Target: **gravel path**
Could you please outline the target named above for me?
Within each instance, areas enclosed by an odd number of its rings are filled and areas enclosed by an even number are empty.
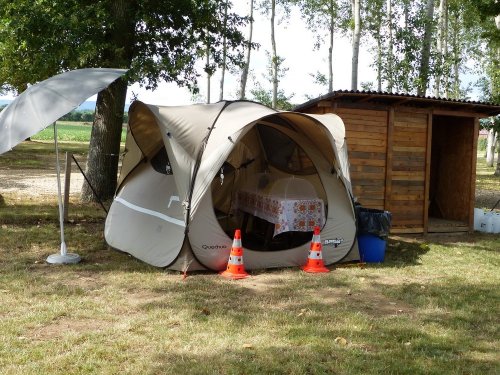
[[[0,170],[0,194],[11,194],[32,197],[57,197],[57,188],[56,175],[55,171],[45,170],[10,170]],[[500,198],[500,193],[496,191],[478,189],[476,192],[476,207],[480,207],[490,209]],[[73,164],[73,170],[71,174],[70,187],[70,197],[75,198],[80,198],[81,189],[84,179],[81,173],[80,173]],[[61,187],[64,192],[64,172],[61,175]]]
[[[46,170],[0,170],[0,194],[10,194],[34,197],[40,197],[57,196],[57,182],[55,169],[53,172]],[[77,198],[79,197],[84,178],[80,172],[72,172],[70,182],[70,196]],[[61,176],[61,188],[64,193],[64,172]]]

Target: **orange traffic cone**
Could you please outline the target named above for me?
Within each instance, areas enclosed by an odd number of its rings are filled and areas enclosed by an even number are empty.
[[[226,270],[220,273],[224,277],[234,279],[241,279],[250,276],[245,270],[243,262],[243,251],[241,239],[241,232],[238,228],[235,232],[233,243],[230,254]]]
[[[318,273],[329,272],[330,270],[325,267],[322,257],[322,248],[320,236],[320,229],[317,225],[314,229],[314,233],[313,238],[311,242],[307,263],[301,267],[305,272]]]

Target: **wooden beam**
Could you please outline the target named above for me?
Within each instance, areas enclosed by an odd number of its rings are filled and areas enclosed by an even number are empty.
[[[471,187],[469,202],[469,221],[468,219],[469,227],[469,231],[473,233],[474,223],[474,215],[475,197],[476,175],[477,152],[477,148],[479,129],[479,118],[476,117],[474,120],[474,125],[472,147],[471,174],[470,189]]]
[[[394,124],[394,109],[395,108],[391,107],[388,112],[387,121],[387,133],[386,156],[386,169],[385,184],[384,205],[385,209],[389,211],[391,210],[390,204],[391,200],[392,186],[393,150]]]
[[[423,233],[423,228],[421,227],[408,227],[404,228],[391,228],[390,233],[393,234],[419,234]]]
[[[478,114],[474,112],[458,111],[452,110],[434,109],[433,111],[434,115],[452,116],[459,117],[474,117],[474,118],[478,116]]]
[[[393,103],[394,106],[398,106],[402,104],[406,103],[412,100],[412,98],[405,98],[400,100],[399,100]]]
[[[332,102],[329,100],[321,100],[321,101],[317,103],[317,107],[332,107]]]
[[[368,95],[364,97],[363,97],[360,99],[356,101],[356,103],[367,102],[371,100],[374,96],[372,95]]]
[[[424,234],[428,233],[429,215],[429,208],[430,200],[429,196],[430,190],[430,173],[431,167],[432,145],[432,137],[433,119],[433,115],[432,111],[428,114],[427,129],[426,153],[425,170],[425,178],[424,201],[424,216],[423,220],[424,228]]]

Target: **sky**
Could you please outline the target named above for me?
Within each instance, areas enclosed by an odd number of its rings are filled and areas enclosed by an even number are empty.
[[[320,71],[326,75],[328,71],[328,45],[317,51],[313,51],[313,46],[316,39],[315,33],[309,31],[301,18],[298,10],[293,10],[289,21],[284,21],[275,26],[276,43],[278,55],[285,58],[284,65],[288,70],[285,77],[280,81],[280,87],[288,97],[293,94],[291,101],[295,104],[299,104],[308,100],[306,95],[315,97],[326,93],[326,89],[314,84],[313,79],[310,75]],[[270,21],[258,12],[254,10],[254,17],[253,42],[260,44],[260,49],[251,51],[251,75],[247,84],[247,97],[249,92],[255,85],[258,80],[264,88],[271,89],[271,85],[264,77],[267,67],[267,60],[266,53],[271,51],[270,28]],[[138,99],[150,104],[163,105],[176,105],[189,104],[195,102],[187,89],[179,88],[173,84],[164,84],[155,91],[148,91],[135,84],[129,90],[129,94],[133,92],[138,94]],[[352,56],[350,38],[337,36],[334,41],[334,89],[351,89],[351,60]],[[361,46],[358,82],[375,81],[375,72],[369,67],[371,57]],[[237,99],[236,92],[239,86],[239,76],[226,74],[226,82],[224,92],[224,99]],[[219,101],[219,92],[220,70],[213,75],[211,83],[211,102]],[[249,3],[244,0],[235,0],[235,10],[242,15],[247,15],[249,11]],[[201,99],[206,99],[206,78],[203,74],[199,81]],[[248,38],[249,28],[244,30],[244,35]],[[202,68],[200,63],[200,73]]]
[[[294,9],[288,21],[283,21],[276,26],[277,53],[285,58],[284,65],[288,70],[285,77],[280,82],[280,89],[284,90],[286,96],[292,96],[291,102],[297,105],[308,100],[307,96],[316,97],[326,93],[326,88],[322,88],[315,84],[311,75],[319,71],[327,75],[328,69],[328,43],[318,50],[312,50],[317,36],[306,27],[300,16],[299,10]],[[199,70],[202,74],[199,79],[200,95],[195,99],[187,89],[178,87],[172,83],[161,83],[157,90],[153,91],[142,88],[137,84],[130,85],[126,102],[130,102],[133,95],[145,103],[159,105],[185,105],[206,100],[206,78],[203,74],[203,63],[200,61]],[[267,62],[266,51],[271,52],[270,29],[270,21],[256,10],[254,16],[253,42],[260,44],[260,48],[251,52],[251,72],[247,86],[247,97],[249,92],[255,85],[258,80],[264,88],[271,89],[271,85],[263,76],[267,68]],[[352,54],[350,37],[337,35],[334,41],[334,89],[351,89],[351,64]],[[368,53],[366,40],[362,40],[360,49],[358,83],[359,87],[362,82],[373,82],[376,88],[376,74],[372,67],[373,57]],[[236,93],[239,86],[239,75],[232,75],[226,72],[226,79],[224,99],[237,99]],[[219,92],[220,70],[213,75],[211,83],[211,102],[219,101]],[[242,15],[248,15],[249,9],[249,0],[233,0],[235,7],[235,11]],[[248,26],[243,32],[246,37],[249,31]],[[0,98],[1,99],[12,99],[11,95]],[[88,100],[96,100],[95,95]]]

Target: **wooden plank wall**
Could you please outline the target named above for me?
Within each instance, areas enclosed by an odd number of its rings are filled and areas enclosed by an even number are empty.
[[[388,151],[392,153],[391,172],[391,190],[387,197],[385,209],[390,211],[393,215],[392,225],[394,232],[403,231],[408,228],[415,232],[422,232],[424,228],[426,165],[428,130],[428,113],[406,112],[395,110],[394,115],[394,125],[392,138],[392,147]]]
[[[336,108],[334,112],[341,117],[345,125],[352,184],[354,196],[356,196],[361,204],[365,207],[380,209],[384,209],[385,184],[387,151],[387,130],[388,112],[383,110],[371,110],[344,108]]]

